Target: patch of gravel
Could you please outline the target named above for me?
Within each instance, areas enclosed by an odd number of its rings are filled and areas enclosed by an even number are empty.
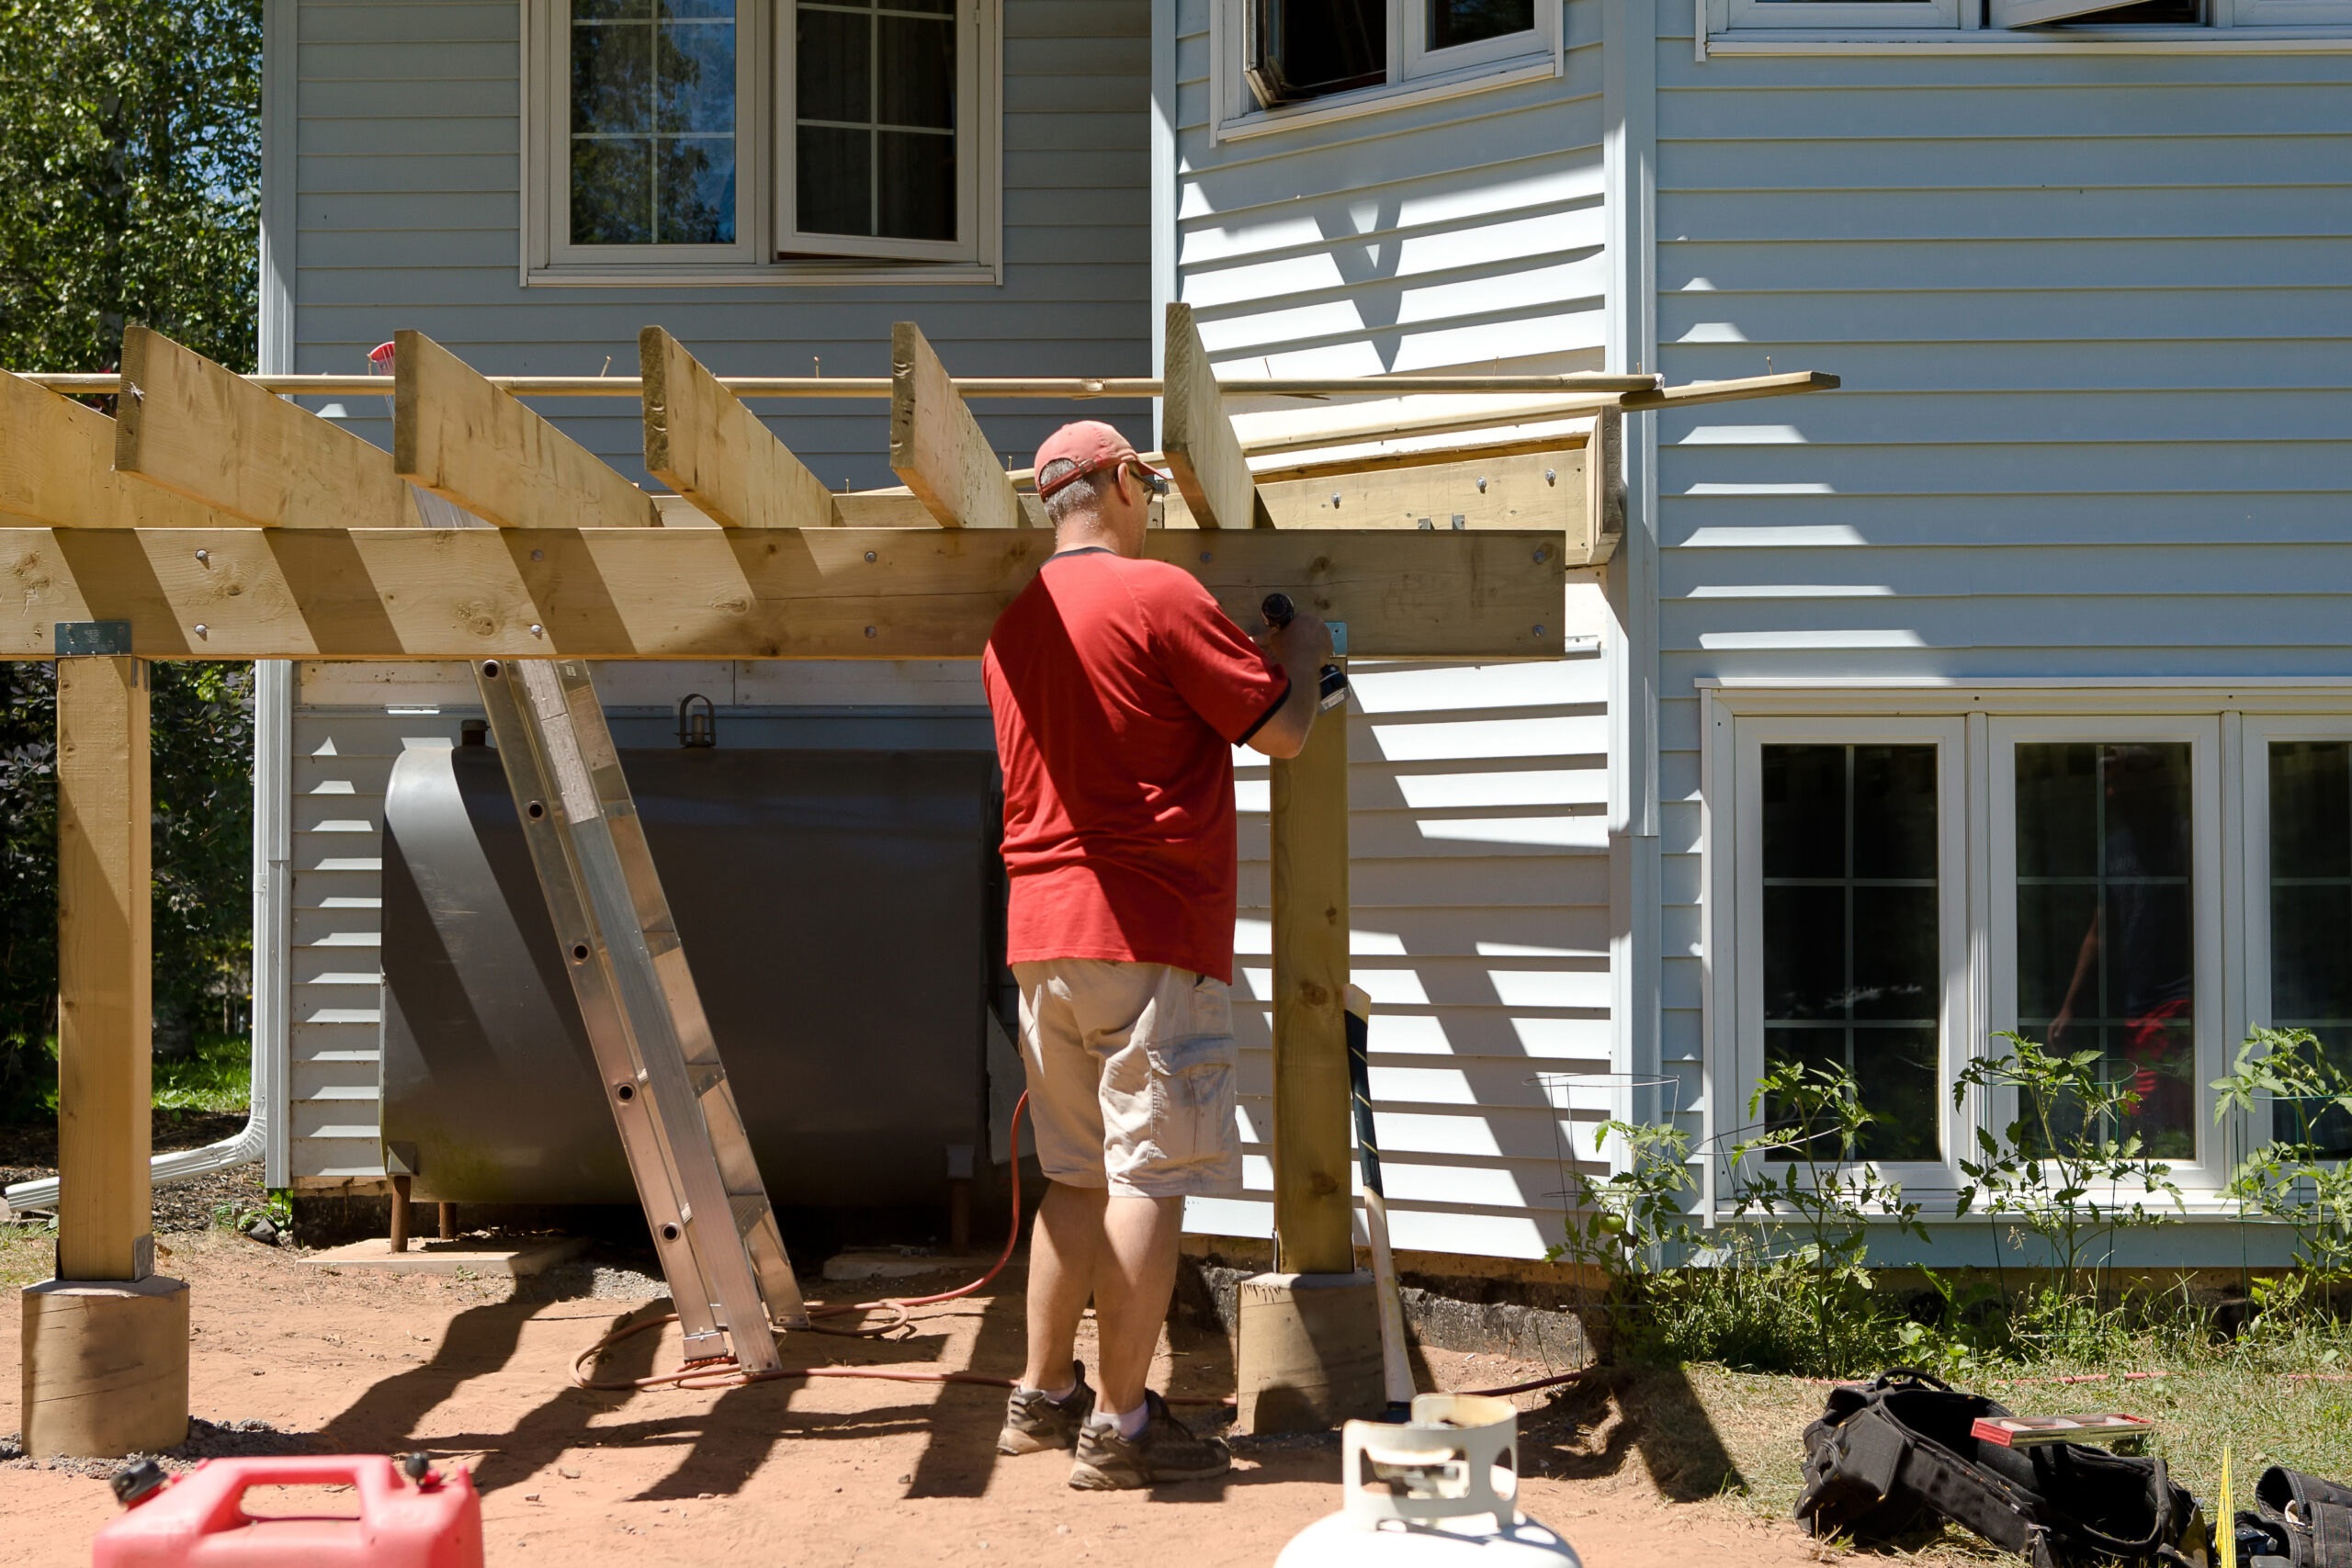
[[[45,1469],[105,1480],[143,1459],[154,1459],[168,1473],[185,1472],[205,1459],[304,1454],[318,1451],[318,1442],[311,1434],[283,1431],[266,1421],[240,1419],[218,1424],[198,1417],[190,1420],[188,1437],[181,1444],[155,1454],[134,1454],[117,1459],[53,1458],[45,1461],[25,1455],[17,1432],[0,1436],[0,1469],[24,1470]]]
[[[528,1299],[548,1301],[588,1299],[643,1302],[669,1297],[667,1283],[635,1268],[589,1258],[568,1260],[518,1281],[516,1294]]]

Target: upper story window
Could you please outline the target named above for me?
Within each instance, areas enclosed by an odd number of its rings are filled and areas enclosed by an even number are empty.
[[[1736,42],[1740,32],[1762,29],[1812,29],[1834,43],[1833,34],[1984,31],[1987,47],[2032,38],[2046,41],[2069,39],[2087,44],[2118,38],[2141,41],[2167,36],[2188,40],[2234,28],[2311,26],[2331,27],[2340,33],[2342,24],[2352,20],[2352,0],[1707,0],[1709,41]]]
[[[1218,96],[1217,134],[1226,138],[1371,111],[1422,97],[1444,96],[1557,73],[1563,0],[1214,0],[1212,28]]]
[[[533,0],[526,274],[534,282],[994,281],[1001,224],[998,175],[998,0]]]

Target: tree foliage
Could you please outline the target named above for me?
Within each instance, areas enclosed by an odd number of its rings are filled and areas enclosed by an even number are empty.
[[[255,367],[261,0],[0,0],[0,365],[15,370],[99,370],[116,367],[126,323],[151,324],[234,369]],[[244,1031],[250,953],[251,667],[243,665],[156,664],[152,702],[156,1045],[168,1055],[207,1036]],[[0,1110],[28,1110],[54,1081],[49,1045],[57,1025],[54,667],[0,661]]]
[[[12,370],[98,370],[117,366],[124,324],[150,324],[237,370],[255,367],[261,0],[0,0],[0,354]]]

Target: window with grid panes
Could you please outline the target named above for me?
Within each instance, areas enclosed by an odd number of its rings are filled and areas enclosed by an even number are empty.
[[[2107,1136],[2141,1135],[2147,1153],[2165,1159],[2195,1157],[2195,911],[2191,851],[2191,748],[2187,742],[2065,742],[2018,744],[2015,765],[2018,1029],[2059,1054],[2096,1050],[2103,1080],[2126,1084],[2140,1099],[2120,1125],[2099,1130]],[[2079,1110],[2056,1105],[2050,1113],[2062,1135],[2079,1122]]]
[[[2310,1030],[2338,1066],[2352,1067],[2352,745],[2337,739],[2270,742],[2267,758],[2271,1027]],[[2282,1101],[2273,1105],[2273,1136],[2285,1141],[2317,1144],[2330,1157],[2352,1157],[2352,1119],[2329,1107]]]
[[[1438,75],[1550,48],[1544,6],[1556,7],[1557,0],[1239,0],[1244,78],[1261,109]]]
[[[794,0],[794,228],[798,233],[953,243],[958,225],[957,19],[956,0]]]
[[[1919,744],[1767,744],[1760,749],[1765,1051],[1774,1065],[1792,1060],[1849,1069],[1873,1120],[1854,1156],[1883,1162],[1932,1160],[1941,1157],[1939,1065],[1940,995],[1937,748]]]
[[[737,223],[737,28],[733,0],[571,0],[570,30],[569,204],[571,243],[581,246],[732,245]]]

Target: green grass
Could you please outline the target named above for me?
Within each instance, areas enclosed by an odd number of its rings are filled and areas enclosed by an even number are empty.
[[[227,1112],[246,1109],[250,1101],[250,1043],[243,1038],[199,1037],[193,1054],[175,1061],[156,1060],[153,1069],[153,1105],[157,1109]]]

